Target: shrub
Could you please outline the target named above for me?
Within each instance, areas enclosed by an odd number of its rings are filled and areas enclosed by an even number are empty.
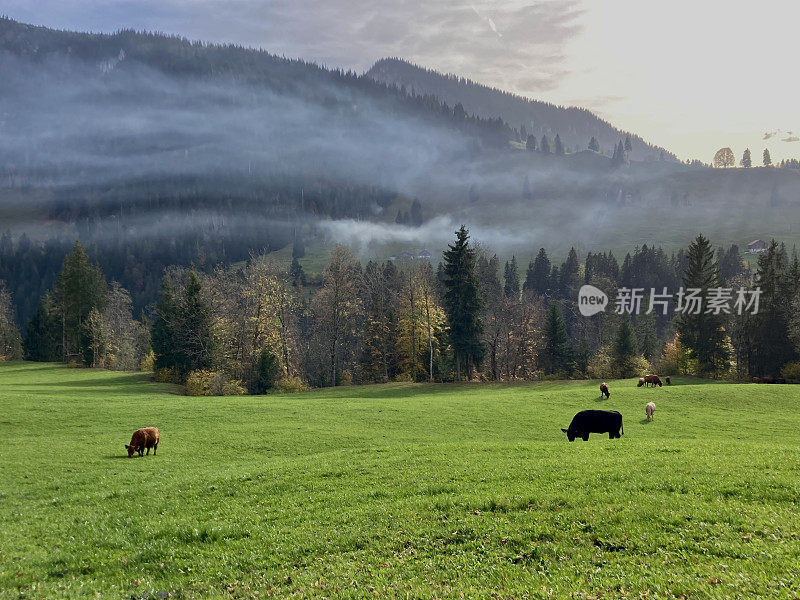
[[[154,381],[162,383],[182,383],[182,382],[175,368],[162,368],[154,370]]]
[[[241,386],[241,382],[237,380],[230,380],[224,372],[218,372],[207,370],[196,370],[189,373],[186,382],[186,395],[195,396],[220,396],[243,395],[247,393],[245,388]]]
[[[281,393],[292,393],[308,391],[309,387],[298,377],[294,376],[291,377],[287,376],[277,380],[276,387]]]
[[[800,361],[796,361],[785,364],[781,369],[781,376],[787,380],[787,382],[796,383],[800,383]]]
[[[187,377],[185,385],[186,389],[186,395],[193,396],[206,396],[211,395],[211,388],[212,378],[216,375],[212,371],[204,370],[194,370],[196,371],[191,371]]]
[[[153,372],[154,370],[155,357],[154,353],[151,349],[147,354],[144,355],[140,362],[140,370],[144,372]]]

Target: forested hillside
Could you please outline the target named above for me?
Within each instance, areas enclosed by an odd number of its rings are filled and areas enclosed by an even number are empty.
[[[635,134],[619,130],[586,109],[575,107],[564,107],[522,97],[477,83],[456,74],[443,74],[394,58],[384,58],[375,63],[366,75],[377,81],[402,87],[420,94],[431,94],[449,103],[462,103],[466,111],[484,117],[500,117],[518,130],[525,129],[523,134],[532,134],[539,138],[544,135],[552,138],[558,134],[565,145],[572,151],[585,150],[591,139],[596,139],[602,152],[611,156],[619,140],[631,135],[632,145],[629,158],[633,160],[675,160],[674,155],[667,150],[647,143]]]
[[[454,95],[449,103],[423,91],[246,48],[193,42],[176,37],[128,31],[105,35],[57,31],[0,18],[0,276],[14,300],[17,324],[28,322],[44,292],[52,287],[67,252],[78,239],[108,277],[130,291],[135,315],[154,303],[165,267],[194,265],[201,273],[285,248],[301,259],[306,248],[315,248],[317,271],[334,241],[352,246],[361,262],[428,248],[436,263],[456,228],[468,222],[476,239],[502,256],[530,260],[541,246],[562,260],[573,245],[581,252],[613,250],[619,257],[646,243],[677,251],[702,231],[724,245],[774,237],[791,245],[800,227],[800,178],[796,169],[713,169],[666,160],[640,161],[635,157],[661,158],[661,151],[610,127],[589,113],[524,101],[524,106],[558,116],[544,133],[521,130],[522,122],[509,122],[498,116],[474,116],[469,100],[485,94],[518,104],[520,99],[452,79]],[[599,140],[616,148],[611,157],[588,149],[587,123],[598,128]]]

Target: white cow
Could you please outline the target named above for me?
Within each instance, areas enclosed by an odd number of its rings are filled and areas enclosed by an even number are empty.
[[[647,419],[648,421],[652,420],[654,412],[655,412],[655,403],[651,401],[647,403],[645,408],[646,412]]]

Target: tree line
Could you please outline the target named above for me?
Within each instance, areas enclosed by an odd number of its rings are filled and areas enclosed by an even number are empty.
[[[427,260],[368,262],[365,266],[344,246],[335,246],[320,277],[311,285],[296,257],[289,268],[265,254],[251,256],[242,264],[203,270],[174,266],[165,268],[156,303],[134,319],[130,294],[116,282],[108,283],[100,267],[78,242],[64,260],[53,287],[44,293],[21,335],[14,324],[12,295],[0,284],[0,357],[5,360],[26,359],[123,370],[153,370],[157,379],[184,384],[191,394],[263,393],[270,390],[395,381],[528,380],[545,378],[630,377],[652,370],[720,378],[800,377],[800,259],[774,240],[752,271],[742,260],[737,246],[716,249],[700,234],[687,249],[668,255],[660,248],[640,246],[619,261],[611,252],[589,252],[582,262],[573,247],[561,265],[553,262],[543,247],[522,272],[515,256],[504,262],[460,228],[436,269]],[[680,313],[671,302],[662,310],[633,313],[613,310],[618,289],[643,289],[642,307],[649,305],[649,291],[682,287],[701,289],[761,287],[759,312]],[[604,291],[612,302],[607,310],[588,318],[578,314],[578,291],[585,283]]]

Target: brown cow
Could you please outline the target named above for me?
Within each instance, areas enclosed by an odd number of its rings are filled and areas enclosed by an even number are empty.
[[[609,389],[607,383],[603,382],[600,386],[601,396],[605,396],[607,400],[610,396],[610,394]]]
[[[660,379],[657,375],[651,374],[644,376],[645,386],[652,385],[653,387],[657,386],[662,387],[662,383]]]
[[[670,376],[666,376],[665,379],[665,381],[667,385],[671,385],[671,380]]]
[[[153,452],[155,457],[160,438],[160,433],[157,427],[139,428],[133,433],[130,444],[125,446],[128,452],[128,458],[132,457],[138,451],[139,456],[143,456],[146,448],[148,456],[151,448],[153,448]]]
[[[640,377],[637,384],[637,387],[642,387],[645,383],[645,378],[641,377]]]

